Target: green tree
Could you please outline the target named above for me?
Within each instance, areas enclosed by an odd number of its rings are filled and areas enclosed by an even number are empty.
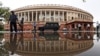
[[[10,14],[9,11],[10,9],[6,7],[0,7],[0,17],[4,17],[5,20],[8,20]]]
[[[0,1],[0,17],[4,17],[5,20],[8,20],[10,13],[9,11],[11,10],[7,7],[2,7],[2,3]]]
[[[2,7],[2,3],[0,1],[0,17],[1,17],[5,18],[2,20],[8,21],[9,15],[10,17],[10,11],[9,13],[10,9],[7,7]],[[4,27],[1,23],[0,26],[0,31],[4,30]]]
[[[4,26],[2,25],[0,25],[0,31],[4,30]]]

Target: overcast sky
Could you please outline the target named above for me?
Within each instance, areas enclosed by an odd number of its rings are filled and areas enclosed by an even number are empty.
[[[2,2],[3,6],[9,7],[11,10],[21,7],[29,5],[42,4],[55,4],[68,5],[76,7],[84,10],[87,11],[93,15],[94,19],[93,21],[95,22],[99,21],[100,23],[100,16],[99,18],[100,14],[100,7],[99,9],[100,5],[100,0],[86,0],[86,2],[84,2],[81,0],[0,0]]]

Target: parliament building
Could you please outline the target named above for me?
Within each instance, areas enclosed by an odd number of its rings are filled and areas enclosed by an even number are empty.
[[[19,21],[23,18],[24,18],[24,30],[34,30],[34,25],[36,25],[36,30],[44,30],[48,29],[46,30],[50,29],[51,31],[51,29],[56,30],[62,30],[66,29],[70,31],[74,31],[79,30],[85,31],[89,30],[87,31],[92,31],[93,29],[93,16],[88,12],[78,8],[71,6],[66,5],[52,4],[40,4],[36,5],[31,5],[18,8],[14,10],[17,16]],[[9,26],[7,23],[5,26],[6,31],[8,28],[9,30]],[[20,28],[19,26],[18,28]]]

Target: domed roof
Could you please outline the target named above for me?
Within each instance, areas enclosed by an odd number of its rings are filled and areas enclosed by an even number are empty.
[[[58,9],[57,8],[61,9],[59,8],[66,9],[70,9],[82,11],[81,9],[70,6],[66,5],[53,4],[38,4],[36,5],[30,5],[22,7],[15,9],[16,10],[14,11],[19,10],[32,9],[37,9],[46,8],[51,9],[49,8],[53,9],[52,8]]]

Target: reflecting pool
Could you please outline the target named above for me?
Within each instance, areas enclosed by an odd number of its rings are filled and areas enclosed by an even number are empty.
[[[0,56],[100,56],[100,49],[99,51],[100,45],[100,40],[99,42],[100,37],[100,33],[88,32],[38,32],[34,33],[30,32],[23,32],[18,33],[1,33],[0,36]]]

